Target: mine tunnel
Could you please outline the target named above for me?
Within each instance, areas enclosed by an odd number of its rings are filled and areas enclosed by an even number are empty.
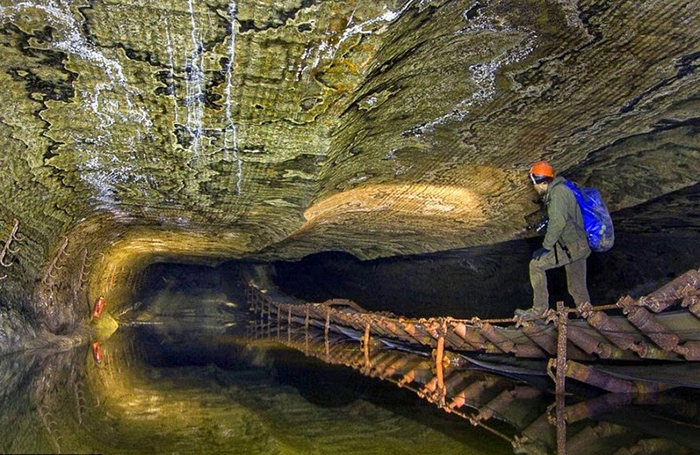
[[[677,0],[151,0],[0,0],[0,453],[503,454],[690,454],[700,452],[700,293],[700,166],[698,66],[700,42],[697,2]]]

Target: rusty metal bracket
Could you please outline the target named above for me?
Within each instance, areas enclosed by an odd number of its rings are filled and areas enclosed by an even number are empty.
[[[585,303],[580,309],[581,316],[602,335],[622,350],[631,350],[641,357],[646,357],[648,350],[648,345],[642,341],[636,341],[634,337],[629,333],[624,332],[609,316],[602,311],[596,311],[589,303]]]
[[[663,384],[639,381],[632,381],[620,379],[600,371],[593,367],[584,365],[574,361],[569,360],[566,364],[566,376],[570,378],[599,388],[610,392],[621,393],[654,393],[674,387]]]
[[[19,228],[19,221],[15,218],[13,221],[13,226],[7,239],[4,246],[0,252],[0,265],[6,268],[12,267],[13,263],[11,259],[10,262],[6,262],[5,259],[8,253],[15,254],[19,251],[17,250],[12,250],[11,246],[13,242],[20,242],[25,240],[25,238],[19,236],[17,232]],[[7,278],[7,274],[0,277],[0,281],[1,281]]]
[[[69,241],[67,236],[63,236],[64,241],[57,251],[56,255],[50,264],[43,278],[42,279],[42,283],[48,286],[52,284],[53,279],[57,278],[54,272],[59,269],[64,268],[59,265],[59,261],[65,256],[69,256],[66,251]]]
[[[638,304],[649,308],[656,313],[661,312],[683,297],[683,292],[689,289],[697,289],[700,285],[700,270],[690,270],[684,274],[652,293],[639,299]]]
[[[481,321],[475,318],[474,325],[478,328],[481,335],[492,343],[501,351],[505,353],[515,353],[515,343],[505,336],[497,331],[495,327],[489,323]]]

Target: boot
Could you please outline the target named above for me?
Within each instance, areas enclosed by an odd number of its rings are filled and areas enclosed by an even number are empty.
[[[545,306],[540,307],[534,306],[526,310],[518,309],[515,310],[515,315],[518,316],[530,318],[531,317],[538,317],[543,315],[549,309]]]

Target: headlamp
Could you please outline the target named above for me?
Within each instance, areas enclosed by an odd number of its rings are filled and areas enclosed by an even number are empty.
[[[539,184],[547,182],[551,180],[549,177],[535,174],[529,174],[533,184]]]

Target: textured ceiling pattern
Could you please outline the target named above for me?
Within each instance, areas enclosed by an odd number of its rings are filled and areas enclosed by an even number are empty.
[[[195,232],[222,244],[236,241],[235,254],[263,257],[296,257],[316,251],[340,248],[364,258],[502,242],[519,234],[536,207],[525,175],[530,162],[546,157],[567,174],[600,187],[614,209],[630,207],[698,183],[698,62],[700,47],[697,3],[692,1],[534,0],[346,0],[76,0],[0,0],[0,216],[3,222],[18,218],[38,253],[27,260],[40,263],[57,236],[83,220],[100,214],[148,239],[150,231]],[[220,251],[230,256],[230,245]]]

